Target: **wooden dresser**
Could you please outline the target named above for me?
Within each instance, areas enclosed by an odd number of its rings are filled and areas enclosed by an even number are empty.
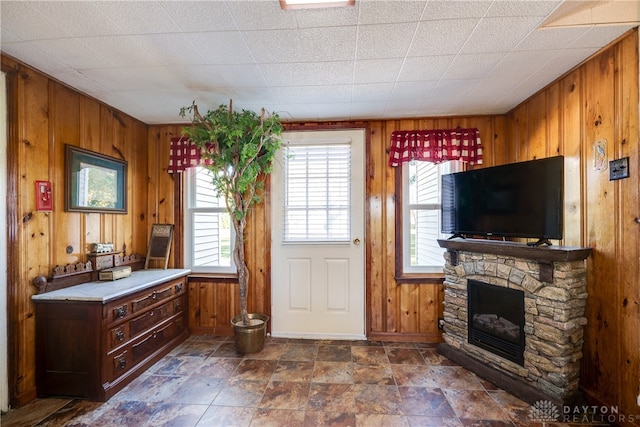
[[[104,402],[189,336],[186,298],[188,269],[154,269],[134,271],[129,277],[113,281],[90,282],[32,296],[36,309],[36,368],[38,395],[42,397],[51,395],[79,397]]]

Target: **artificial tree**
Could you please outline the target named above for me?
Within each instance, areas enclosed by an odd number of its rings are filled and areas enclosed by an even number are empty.
[[[235,241],[233,257],[237,269],[239,288],[242,322],[245,326],[251,324],[247,309],[247,296],[249,280],[249,273],[245,259],[245,232],[248,216],[253,206],[260,202],[266,176],[271,172],[273,160],[281,144],[281,135],[283,128],[280,118],[276,113],[268,114],[263,108],[260,115],[250,110],[233,111],[232,102],[228,106],[222,105],[201,115],[195,102],[190,106],[181,108],[180,113],[182,117],[190,115],[191,125],[183,128],[183,132],[202,152],[203,166],[211,172],[213,187],[219,195],[224,197],[229,215],[235,231]]]

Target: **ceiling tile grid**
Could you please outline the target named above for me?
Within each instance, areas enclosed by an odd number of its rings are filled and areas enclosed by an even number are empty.
[[[282,10],[278,0],[142,1],[0,1],[1,51],[97,99],[149,124],[185,122],[178,114],[180,107],[196,102],[209,109],[233,99],[235,108],[279,110],[287,121],[344,120],[505,113],[637,25],[640,17],[629,18],[629,8],[616,7],[619,1],[507,0],[359,0],[352,7]],[[596,22],[599,14],[606,22]]]

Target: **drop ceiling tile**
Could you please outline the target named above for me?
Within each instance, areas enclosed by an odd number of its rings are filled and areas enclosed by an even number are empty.
[[[274,87],[273,89],[276,95],[278,102],[283,104],[304,103],[334,102],[339,103],[349,102],[351,99],[351,86],[347,85],[336,85],[332,86],[302,86]]]
[[[204,60],[201,54],[192,43],[187,34],[150,34],[146,35],[133,35],[129,37],[145,52],[150,59],[148,65],[182,65],[186,63],[193,64],[203,64]]]
[[[167,11],[159,2],[153,1],[95,1],[90,3],[104,18],[108,18],[112,22],[117,23],[117,27],[127,34],[134,34],[173,33],[182,31],[180,27],[172,18]]]
[[[341,27],[339,28],[314,28],[294,30],[251,31],[242,33],[253,56],[258,63],[307,62],[353,60],[355,56],[356,27]]]
[[[522,79],[521,75],[514,74],[516,75],[499,75],[501,76],[494,75],[482,80],[482,83],[477,85],[468,92],[465,97],[465,100],[477,100],[486,104],[490,100],[495,99],[497,94],[508,92],[516,88],[520,84]]]
[[[444,80],[439,82],[433,89],[429,97],[436,100],[441,99],[454,98],[461,98],[465,97],[467,93],[471,92],[478,84],[482,84],[482,80],[478,79],[471,79],[467,80]]]
[[[444,20],[466,18],[479,18],[484,16],[493,2],[492,0],[483,1],[447,0],[440,0],[436,1],[429,1],[426,6],[421,20]]]
[[[520,51],[542,50],[551,49],[555,49],[568,46],[583,35],[589,30],[588,27],[574,27],[570,28],[543,28],[534,30],[523,39],[513,50]]]
[[[295,18],[295,14],[288,13],[280,8],[279,2],[275,1],[226,1],[225,4],[230,12],[237,27],[241,30],[260,30],[283,29],[291,29],[297,27]]]
[[[392,59],[361,60],[355,62],[354,80],[354,84],[379,83],[394,82],[398,79],[398,75],[403,65],[403,58],[394,58]]]
[[[384,117],[387,104],[387,102],[381,102],[355,102],[351,103],[351,120],[374,119],[378,119]]]
[[[406,58],[405,62],[398,78],[399,81],[438,80],[441,78],[450,66],[455,58],[453,55],[448,55],[444,56],[434,56],[414,57]]]
[[[496,77],[517,76],[526,75],[537,70],[552,59],[556,55],[557,51],[553,50],[538,50],[536,51],[519,51],[511,52],[505,55],[502,60],[492,71],[488,79]]]
[[[525,1],[497,1],[493,2],[487,11],[485,17],[496,17],[509,16],[513,17],[524,16],[537,16],[546,17],[556,9],[563,1],[561,0],[543,0],[539,1],[533,0],[527,0]]]
[[[388,100],[390,98],[394,88],[394,83],[373,83],[371,84],[359,84],[353,86],[352,97],[352,102],[355,103],[379,102]]]
[[[486,53],[482,54],[471,54],[459,55],[454,58],[450,66],[441,78],[444,80],[457,80],[479,78],[483,78],[488,76],[496,66],[504,58],[504,53]]]
[[[350,103],[342,103],[330,104],[318,103],[314,104],[318,115],[322,115],[323,117],[327,117],[327,120],[334,120],[339,121],[347,119],[350,119],[352,112],[352,108]]]
[[[415,98],[419,98],[423,99],[429,97],[431,93],[438,83],[437,81],[418,81],[416,82],[399,82],[394,86],[391,98],[389,98],[393,101],[406,100],[410,100]]]
[[[168,66],[162,67],[162,71],[174,76],[179,79],[181,84],[176,89],[182,89],[184,88],[196,92],[209,90],[224,85],[223,80],[214,66],[202,65],[193,66],[185,65],[183,66]],[[149,72],[155,69],[153,68],[149,68]]]
[[[356,2],[355,7],[344,7],[304,9],[292,10],[285,11],[294,15],[298,28],[351,26],[358,24],[358,15],[360,2]]]
[[[347,84],[351,83],[353,72],[353,61],[339,61],[337,62],[308,63],[272,64],[263,64],[260,67],[264,74],[268,84],[271,86],[281,86],[330,85]]]
[[[289,121],[300,120],[297,118],[301,117],[305,120],[317,121],[319,118],[317,105],[313,104],[304,104],[294,103],[292,104],[279,104],[272,110],[275,110],[283,121]]]
[[[216,72],[216,75],[220,77],[217,83],[221,84],[235,86],[251,86],[255,87],[260,86],[267,86],[267,83],[259,66],[251,64],[234,64],[230,65],[216,65],[212,67]]]
[[[0,27],[0,40],[1,46],[4,46],[13,43],[19,43],[24,41],[17,36],[5,30],[5,28]]]
[[[123,30],[119,27],[117,23],[96,9],[94,2],[88,1],[74,1],[60,2],[62,6],[53,1],[36,1],[31,3],[32,7],[67,33],[73,36],[79,37],[83,36],[112,35],[122,34]]]
[[[457,54],[473,32],[477,24],[478,19],[456,19],[454,20],[432,21],[426,21],[420,22],[408,53],[408,56],[421,56]]]
[[[71,68],[80,69],[107,67],[114,67],[113,63],[104,57],[98,52],[76,38],[70,39],[38,40],[30,42],[31,46],[43,52],[47,52],[49,56],[51,56],[62,62]]]
[[[140,68],[120,68],[92,69],[84,70],[83,73],[88,78],[98,81],[106,88],[115,91],[150,90],[160,90],[171,87],[185,88],[182,82],[176,87],[174,75],[169,68],[161,67],[142,67]]]
[[[234,98],[234,104],[236,99],[248,105],[253,104],[257,104],[261,106],[260,108],[265,107],[268,105],[273,105],[278,103],[277,97],[272,88],[251,86],[236,86],[233,88]],[[259,111],[255,109],[252,111]]]
[[[370,1],[360,2],[359,9],[359,22],[362,25],[377,24],[395,24],[405,22],[415,22],[420,20],[422,13],[427,2],[423,0],[416,1]]]
[[[45,54],[41,50],[37,49],[26,42],[20,43],[8,43],[2,45],[2,52],[14,57],[17,58],[35,68],[54,75],[58,72],[64,72],[70,70],[68,66]]]
[[[83,38],[81,41],[94,51],[99,52],[102,57],[115,67],[126,67],[147,66],[160,65],[152,50],[148,49],[141,45],[129,35],[115,35],[113,36],[99,36],[87,38]],[[98,68],[106,66],[97,63],[92,66],[90,65],[84,68]]]
[[[86,75],[76,70],[57,71],[57,78],[64,83],[78,90],[83,93],[93,96],[104,93],[109,91],[101,83],[93,79],[88,78]]]
[[[622,35],[629,30],[638,25],[612,25],[608,26],[596,26],[590,27],[588,32],[578,39],[568,47],[573,48],[590,48],[599,49],[601,45],[606,45]],[[640,17],[636,17],[636,19],[640,19]]]
[[[238,28],[231,15],[224,1],[177,1],[161,1],[159,3],[166,11],[171,20],[177,24],[184,32],[201,32],[237,30]]]
[[[228,31],[224,32],[201,32],[188,35],[189,42],[201,53],[203,62],[207,64],[250,64],[254,63],[254,59],[242,35],[239,31]]]
[[[9,32],[19,39],[27,41],[32,40],[52,39],[70,37],[70,34],[65,31],[50,20],[45,16],[33,9],[30,2],[10,2],[2,1],[0,5],[1,10],[0,17],[0,22],[3,32]]]
[[[541,19],[540,17],[499,17],[495,18],[483,18],[462,48],[460,53],[508,52],[516,45],[530,32],[536,28]]]
[[[545,74],[554,74],[557,76],[564,74],[583,62],[585,58],[589,57],[597,51],[593,48],[583,48],[581,49],[564,49],[558,52],[548,61],[535,71],[538,73]]]
[[[417,23],[403,23],[399,24],[385,24],[360,26],[357,38],[357,49],[356,58],[360,60],[363,59],[378,59],[385,58],[404,57],[408,51]]]

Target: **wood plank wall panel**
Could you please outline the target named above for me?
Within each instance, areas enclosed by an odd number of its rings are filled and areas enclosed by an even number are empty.
[[[599,395],[604,401],[611,402],[618,399],[616,384],[619,384],[619,368],[614,362],[619,360],[618,335],[617,307],[610,301],[619,301],[618,285],[615,281],[616,275],[616,222],[615,183],[608,179],[609,169],[596,170],[590,165],[585,168],[586,174],[585,180],[586,190],[585,197],[586,207],[587,244],[595,249],[588,261],[589,269],[587,317],[591,322],[586,339],[588,350],[585,354],[588,363],[598,365],[598,369],[585,372],[585,381],[592,383]],[[607,160],[615,158],[615,112],[614,51],[610,49],[587,63],[584,68],[585,75],[584,100],[585,109],[584,114],[585,138],[583,142],[583,156],[590,161],[593,157],[593,142],[603,138],[607,141],[606,151]],[[602,293],[602,287],[607,289],[607,293]]]
[[[616,64],[617,73],[616,88],[617,99],[616,106],[617,110],[623,112],[618,116],[616,158],[629,157],[629,168],[632,178],[619,181],[616,185],[616,197],[619,204],[618,210],[617,248],[618,264],[616,282],[619,286],[620,328],[620,337],[618,341],[620,348],[620,405],[628,411],[637,406],[636,394],[640,394],[640,358],[638,354],[640,350],[640,308],[639,299],[640,267],[637,263],[640,259],[639,224],[637,220],[640,216],[640,173],[639,125],[639,93],[630,89],[637,85],[640,79],[638,37],[626,37],[616,48],[617,57]],[[627,268],[633,269],[631,274],[626,273]]]
[[[640,345],[639,340],[640,274],[639,269],[640,237],[635,219],[640,215],[638,167],[639,150],[638,145],[638,36],[635,30],[514,109],[506,116],[514,149],[517,153],[514,160],[563,154],[565,158],[565,226],[563,244],[593,247],[593,254],[588,260],[588,296],[581,376],[581,385],[590,403],[618,408],[620,414],[637,414],[636,398],[640,383]],[[600,138],[607,139],[607,160],[630,156],[631,178],[617,181],[609,181],[609,169],[602,171],[594,170],[593,143]],[[620,421],[620,425],[640,425],[636,416],[634,422]]]
[[[581,72],[577,70],[567,75],[560,83],[562,95],[559,100],[560,108],[557,113],[560,129],[560,141],[559,146],[560,152],[565,158],[564,183],[564,215],[563,219],[564,233],[563,244],[570,246],[585,246],[583,235],[583,199],[584,187],[582,183],[583,171],[586,163],[582,161],[582,148],[581,80]]]
[[[35,370],[35,329],[34,308],[30,297],[37,291],[31,282],[38,275],[49,276],[53,266],[87,260],[86,253],[91,243],[111,240],[117,247],[126,246],[128,252],[146,253],[146,241],[147,173],[147,125],[114,110],[8,57],[2,56],[2,70],[17,75],[9,92],[16,98],[10,100],[16,111],[11,111],[9,127],[15,130],[8,142],[13,157],[8,159],[15,174],[8,177],[10,182],[15,182],[15,194],[10,194],[9,203],[16,203],[10,210],[15,210],[19,224],[10,224],[11,229],[16,228],[16,235],[9,234],[13,257],[11,263],[20,279],[9,281],[9,316],[11,320],[8,333],[10,344],[10,400],[12,406],[20,406],[36,397]],[[79,146],[111,156],[126,159],[129,163],[128,187],[129,212],[125,214],[70,213],[64,211],[65,144]],[[52,212],[39,212],[35,210],[35,180],[48,180],[52,182],[54,199]],[[140,178],[138,167],[144,168]],[[144,188],[133,189],[142,183]]]

